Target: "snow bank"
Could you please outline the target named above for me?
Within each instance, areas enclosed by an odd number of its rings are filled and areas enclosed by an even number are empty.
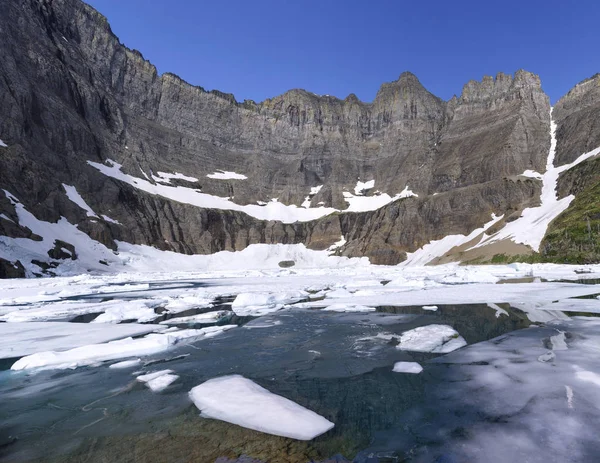
[[[0,236],[0,256],[10,261],[20,260],[26,269],[28,276],[33,276],[33,272],[41,272],[40,268],[30,262],[34,259],[48,261],[47,251],[54,247],[55,240],[62,240],[74,245],[77,255],[77,260],[68,259],[61,261],[59,268],[52,270],[57,274],[90,272],[94,270],[104,272],[108,270],[107,266],[99,263],[100,259],[109,263],[113,263],[118,260],[113,251],[102,244],[92,239],[63,217],[56,223],[52,223],[39,220],[24,207],[12,194],[4,190],[6,196],[14,206],[20,225],[28,228],[34,233],[42,237],[42,242],[24,238],[12,238],[5,236]]]
[[[395,362],[392,372],[403,373],[418,374],[422,372],[423,370],[422,366],[418,363],[414,362]]]
[[[244,180],[248,178],[248,177],[242,174],[234,173],[236,172],[218,170],[212,174],[207,174],[207,177],[212,179],[227,180]]]
[[[85,201],[77,191],[75,187],[64,184],[62,184],[68,198],[82,209],[85,210],[88,217],[98,217],[97,215]]]
[[[396,347],[401,350],[419,352],[448,353],[467,345],[466,341],[460,336],[458,332],[448,325],[443,325],[433,324],[415,328],[405,332],[400,336],[399,343]]]
[[[353,258],[330,256],[328,251],[315,251],[307,249],[303,244],[291,245],[278,244],[274,245],[260,244],[251,245],[241,251],[236,252],[224,251],[209,255],[183,255],[175,252],[163,251],[147,246],[118,242],[119,256],[123,259],[127,269],[144,272],[157,270],[166,271],[207,271],[230,270],[280,269],[279,262],[289,260],[296,262],[293,270],[311,268],[335,268],[361,266],[369,266],[368,258]]]
[[[197,207],[239,211],[261,220],[276,220],[286,223],[303,222],[313,220],[331,214],[335,209],[322,207],[306,209],[295,205],[287,205],[274,201],[269,202],[265,206],[253,205],[240,205],[233,202],[228,198],[203,193],[197,189],[186,187],[161,184],[154,184],[147,180],[122,173],[120,164],[109,160],[109,165],[88,161],[89,165],[95,168],[105,175],[121,181],[150,194],[157,195],[182,203],[192,205]]]
[[[491,243],[508,239],[531,247],[534,251],[538,252],[543,238],[550,222],[567,209],[575,197],[571,195],[559,200],[557,196],[557,185],[560,174],[588,159],[600,154],[600,147],[583,154],[571,163],[557,167],[554,166],[554,161],[556,149],[556,124],[552,118],[551,111],[551,146],[547,160],[546,171],[542,177],[541,206],[524,209],[520,218],[507,224],[499,231],[481,241],[475,248]]]
[[[92,344],[61,352],[51,351],[37,353],[22,358],[13,364],[11,370],[42,369],[71,369],[83,366],[88,366],[107,361],[137,356],[145,356],[162,352],[181,342],[191,342],[205,338],[209,338],[236,327],[236,325],[226,325],[218,327],[210,327],[197,330],[183,330],[160,334],[150,334],[142,338],[133,339],[128,338],[101,344]],[[110,328],[115,329],[118,325]]]
[[[344,199],[348,204],[348,208],[341,212],[360,212],[373,211],[381,208],[394,201],[405,198],[413,197],[417,197],[418,195],[411,191],[407,186],[402,192],[392,197],[386,193],[369,196],[364,196],[364,187],[360,194],[353,194],[347,191],[343,192]],[[371,185],[373,181],[364,183],[363,185]],[[354,191],[356,192],[359,185],[357,184]]]
[[[170,183],[171,179],[176,179],[194,183],[198,181],[198,179],[194,177],[187,176],[183,174],[179,173],[172,174],[158,171],[156,175],[152,175],[152,180],[163,183]]]
[[[400,264],[401,266],[418,265],[425,265],[431,262],[437,258],[441,257],[448,253],[451,249],[468,243],[484,233],[488,229],[504,217],[492,214],[492,219],[481,227],[472,231],[469,235],[448,235],[441,239],[432,241],[416,251],[412,253],[407,253],[407,257],[405,261]]]
[[[194,388],[189,393],[192,400],[201,412],[202,416],[220,420],[265,433],[301,440],[310,440],[324,433],[333,428],[334,424],[317,414],[283,397],[272,393],[253,382],[239,375],[230,375],[209,380]]]

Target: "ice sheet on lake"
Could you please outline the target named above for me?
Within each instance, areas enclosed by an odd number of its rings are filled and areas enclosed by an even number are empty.
[[[344,304],[332,304],[322,309],[323,311],[342,312],[372,312],[376,311],[376,307],[369,307],[360,305]]]
[[[163,325],[192,324],[208,324],[215,323],[219,321],[232,315],[232,311],[216,311],[212,312],[205,313],[182,317],[177,317],[166,320],[159,322]]]
[[[600,313],[600,300],[596,299],[571,299],[567,298],[540,306],[539,309],[545,310],[569,312],[577,312]]]
[[[432,324],[415,328],[402,333],[399,338],[399,343],[396,348],[402,350],[418,352],[444,353],[448,353],[467,345],[466,341],[460,336],[458,332],[451,327],[447,325]]]
[[[309,293],[305,291],[297,290],[299,291],[291,291],[276,293],[265,293],[261,292],[251,293],[239,293],[232,304],[232,310],[239,316],[253,316],[264,315],[281,309],[286,304],[293,303],[298,301],[307,297]]]
[[[141,323],[151,321],[158,317],[153,308],[148,307],[148,302],[141,300],[132,300],[123,302],[120,304],[114,304],[93,320],[92,323],[119,323],[128,320],[135,320]]]
[[[405,362],[395,362],[392,372],[402,373],[418,374],[423,371],[423,367],[419,363],[415,362]]]
[[[553,322],[547,327],[538,327],[515,331],[492,340],[473,345],[429,362],[429,369],[436,375],[436,364],[440,365],[438,372],[444,380],[430,390],[430,408],[419,411],[438,424],[430,435],[425,428],[418,431],[417,439],[428,444],[438,436],[447,436],[457,429],[461,429],[461,439],[437,438],[438,445],[424,461],[432,461],[436,455],[449,455],[456,461],[484,461],[492,462],[519,461],[546,462],[550,461],[571,462],[596,461],[599,448],[597,434],[600,412],[600,370],[598,364],[598,347],[600,343],[600,320],[595,317],[578,317],[574,319]],[[538,361],[539,357],[547,352],[545,341],[558,332],[570,333],[568,349],[552,351],[553,358],[545,362]]]
[[[150,325],[128,324],[112,326],[61,322],[30,322],[28,323],[0,323],[0,358],[15,358],[25,356],[44,351],[62,351],[87,345],[91,343],[102,343],[132,336],[137,336],[147,334],[158,329],[156,325]]]
[[[209,338],[236,327],[236,325],[226,325],[218,327],[209,327],[197,330],[183,330],[166,333],[153,333],[141,338],[128,338],[101,344],[91,344],[60,352],[53,351],[39,352],[22,358],[12,365],[11,370],[42,369],[69,369],[96,364],[102,362],[137,356],[146,356],[165,351],[182,342],[192,342],[205,338]],[[128,326],[126,325],[111,326],[111,330],[121,326]]]
[[[281,396],[274,394],[250,380],[238,375],[232,375],[211,379],[190,390],[190,397],[201,412],[202,416],[220,420],[265,433],[301,440],[310,440],[332,429],[335,425],[323,417]]]

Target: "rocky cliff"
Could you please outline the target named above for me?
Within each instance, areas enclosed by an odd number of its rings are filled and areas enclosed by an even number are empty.
[[[428,242],[452,234],[467,234],[489,221],[492,213],[508,218],[539,202],[541,181],[519,175],[528,170],[544,173],[550,145],[550,105],[537,76],[525,71],[467,82],[461,95],[446,102],[427,91],[413,74],[403,72],[397,81],[383,84],[372,103],[361,102],[352,94],[343,99],[294,90],[263,102],[238,101],[231,95],[192,86],[173,74],[162,74],[138,52],[125,47],[112,32],[105,18],[80,0],[6,0],[0,20],[0,140],[0,188],[8,192],[39,220],[55,223],[62,217],[96,240],[115,250],[117,240],[185,253],[210,253],[221,250],[240,250],[252,243],[303,243],[314,249],[326,249],[343,236],[348,243],[337,251],[348,256],[368,256],[373,263],[395,264]],[[557,161],[568,163],[580,152],[600,144],[597,78],[579,85],[556,106],[555,118],[559,123]],[[140,186],[142,180],[153,186],[166,184],[226,199],[240,206],[273,202],[313,208],[330,208],[334,212],[303,221],[261,220],[239,208],[199,207]],[[0,195],[0,235],[35,240],[37,236],[20,220],[14,201]],[[122,174],[138,180],[127,182],[105,175],[87,161],[105,165],[109,161],[120,164]],[[385,194],[392,198],[380,207],[348,210],[349,197],[380,200]],[[72,185],[95,214],[91,215],[68,197],[64,185]],[[237,178],[214,176],[224,171],[236,172]],[[374,182],[360,192],[356,181]],[[165,179],[160,172],[188,177]]]

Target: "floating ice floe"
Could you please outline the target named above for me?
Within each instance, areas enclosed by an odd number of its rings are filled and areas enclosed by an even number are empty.
[[[281,309],[284,305],[296,302],[307,297],[309,293],[305,291],[298,290],[276,293],[266,293],[262,292],[248,293],[239,293],[232,304],[232,310],[239,316],[258,316],[270,313]]]
[[[360,305],[344,304],[332,304],[322,309],[323,311],[342,312],[372,312],[376,311],[376,307],[369,307]]]
[[[166,333],[155,333],[147,335],[142,338],[128,338],[101,344],[91,344],[60,352],[53,351],[39,352],[22,358],[12,365],[11,370],[42,369],[71,369],[83,366],[93,365],[102,362],[137,356],[145,356],[162,352],[182,342],[192,342],[205,338],[209,338],[236,327],[236,325],[226,325],[217,327],[209,327],[196,330],[183,330]],[[112,330],[121,325],[111,326]]]
[[[61,351],[89,345],[91,343],[102,343],[131,336],[145,335],[158,329],[156,325],[127,324],[114,326],[61,322],[29,322],[27,323],[0,323],[0,358],[14,358],[21,357],[44,351]]]
[[[216,311],[212,312],[205,313],[182,317],[177,317],[166,320],[160,322],[160,324],[165,325],[173,325],[190,323],[202,324],[206,324],[215,323],[219,321],[232,315],[232,311]]]
[[[136,380],[143,383],[154,392],[159,392],[167,388],[171,384],[179,378],[179,375],[174,375],[172,370],[167,369],[159,371],[138,376]]]
[[[396,348],[402,350],[418,352],[444,353],[448,353],[467,345],[466,341],[460,336],[458,332],[451,327],[447,325],[432,324],[415,328],[401,334],[399,338],[399,343]]]
[[[115,363],[110,365],[109,368],[112,369],[122,369],[131,368],[137,366],[141,364],[141,359],[139,358],[137,359],[127,360]]]
[[[211,379],[193,388],[189,393],[191,398],[203,417],[211,418],[220,420],[265,433],[301,440],[310,440],[326,432],[334,427],[334,423],[288,399],[272,393],[254,382],[239,375],[232,375]]]
[[[151,321],[158,317],[153,308],[148,307],[149,302],[138,300],[133,300],[129,301],[124,301],[120,304],[115,304],[108,308],[101,314],[92,321],[92,323],[119,323],[126,320],[135,320],[141,323]]]
[[[403,373],[418,374],[422,372],[423,370],[422,366],[416,362],[395,362],[392,372]]]

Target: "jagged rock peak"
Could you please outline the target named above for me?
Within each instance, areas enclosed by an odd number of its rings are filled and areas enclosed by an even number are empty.
[[[466,103],[475,102],[492,98],[493,99],[497,98],[520,89],[527,88],[541,92],[541,82],[539,76],[530,72],[521,69],[516,72],[514,76],[500,72],[495,77],[489,76],[484,76],[481,81],[471,80],[464,85],[462,93],[460,97],[460,101]]]

